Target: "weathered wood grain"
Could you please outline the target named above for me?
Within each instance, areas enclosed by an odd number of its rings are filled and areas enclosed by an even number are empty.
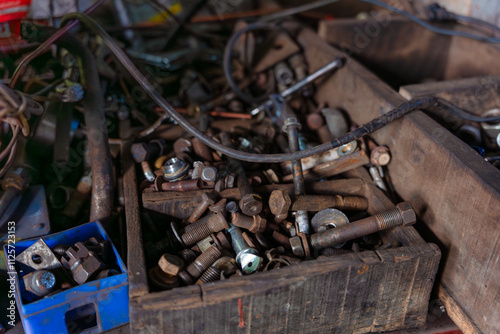
[[[422,112],[417,111],[374,133],[373,137],[379,144],[389,146],[393,158],[389,170],[395,188],[401,197],[410,201],[428,228],[440,243],[444,255],[440,281],[464,313],[485,333],[500,333],[500,305],[494,301],[500,290],[500,266],[499,262],[500,212],[498,208],[500,201],[500,173],[490,164],[486,162],[473,150]],[[346,110],[357,124],[365,123],[406,100],[353,59],[320,86],[317,93],[318,102]],[[325,64],[341,52],[315,39],[314,33],[305,30],[298,39],[309,46],[304,49],[310,66],[314,70]]]

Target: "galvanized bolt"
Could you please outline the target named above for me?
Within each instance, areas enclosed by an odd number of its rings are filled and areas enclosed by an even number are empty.
[[[55,275],[51,272],[47,270],[39,270],[26,275],[23,278],[24,283],[27,290],[40,297],[46,296],[55,289],[56,285],[56,279]]]
[[[214,245],[213,245],[204,252],[193,261],[185,270],[190,274],[193,279],[197,278],[214,263],[217,259],[221,257],[221,253],[219,249]]]
[[[204,181],[209,182],[215,182],[217,178],[217,168],[210,166],[206,166],[202,169],[200,178]]]
[[[310,243],[312,248],[316,249],[320,249],[332,246],[386,229],[398,226],[406,226],[414,224],[416,221],[416,215],[409,202],[402,202],[397,205],[395,209],[383,212],[370,217],[353,222],[339,227],[310,235]]]
[[[248,245],[244,239],[241,229],[232,225],[228,230],[228,232],[231,236],[233,248],[237,255],[236,257],[236,261],[242,270],[246,274],[250,274],[256,272],[261,266],[263,262],[263,258],[260,257],[257,250],[248,246]]]
[[[187,174],[189,170],[189,164],[182,160],[176,157],[175,157],[166,161],[164,168],[164,172],[163,176],[165,180],[170,182],[173,181],[178,181],[183,179]]]
[[[190,224],[198,220],[205,212],[208,208],[210,206],[214,204],[215,202],[215,195],[210,193],[205,193],[201,195],[202,201],[191,215],[187,220]]]
[[[229,227],[227,222],[222,213],[223,212],[219,212],[208,219],[207,223],[201,224],[190,230],[184,233],[181,237],[183,243],[187,246],[191,246],[210,235],[211,233],[215,233],[223,230]]]

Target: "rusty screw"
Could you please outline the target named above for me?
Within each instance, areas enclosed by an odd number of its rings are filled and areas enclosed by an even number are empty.
[[[153,156],[162,155],[166,147],[166,143],[160,139],[158,140],[154,140],[148,143],[136,143],[131,146],[131,151],[133,159],[138,163],[149,160]]]
[[[406,226],[414,224],[416,221],[416,215],[409,202],[402,202],[397,205],[395,209],[383,212],[370,217],[347,224],[339,227],[310,235],[310,243],[312,248],[316,249],[320,249],[332,246],[386,229],[398,226]]]
[[[190,274],[193,279],[197,278],[214,263],[217,259],[221,257],[221,253],[219,249],[214,245],[213,245],[204,252],[193,261],[185,270]]]
[[[286,190],[274,190],[271,194],[269,200],[269,206],[271,211],[275,216],[275,221],[280,222],[284,221],[287,217],[291,204],[291,199]]]
[[[191,246],[195,244],[199,241],[207,237],[212,233],[216,233],[225,229],[229,227],[227,222],[221,211],[214,215],[205,223],[201,224],[187,232],[184,233],[181,237],[183,243],[187,246]]]
[[[220,274],[221,274],[220,270],[212,266],[206,270],[196,282],[197,285],[201,284],[215,281],[220,280]]]
[[[163,272],[170,275],[176,276],[183,269],[184,265],[184,261],[178,257],[173,255],[167,254],[163,254],[158,262],[158,265]]]
[[[198,220],[205,212],[208,208],[210,206],[214,204],[215,202],[215,198],[214,194],[210,193],[205,193],[201,195],[202,201],[187,220],[189,222],[187,223],[192,223]]]
[[[231,223],[235,226],[246,229],[253,233],[261,233],[265,231],[266,227],[266,220],[260,216],[256,215],[252,217],[247,216],[240,213],[236,212],[231,214]]]

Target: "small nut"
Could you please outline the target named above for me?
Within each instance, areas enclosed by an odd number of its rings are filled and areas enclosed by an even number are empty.
[[[269,200],[269,205],[271,212],[275,215],[282,215],[287,214],[291,205],[291,199],[286,190],[274,190],[271,194]]]
[[[388,147],[382,146],[376,146],[371,152],[370,157],[370,161],[373,165],[380,166],[384,166],[390,163],[391,158]]]
[[[417,222],[416,221],[416,214],[411,205],[410,202],[404,202],[397,204],[397,208],[400,212],[403,219],[403,225],[401,226],[407,226],[412,225]]]
[[[173,255],[167,254],[163,254],[158,262],[158,265],[164,273],[171,275],[178,275],[179,272],[183,269],[184,265],[184,261],[178,257]]]

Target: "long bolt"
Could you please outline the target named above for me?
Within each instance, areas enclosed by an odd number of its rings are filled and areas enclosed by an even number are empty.
[[[214,204],[215,203],[215,199],[213,195],[208,193],[204,193],[201,197],[202,197],[202,201],[187,220],[188,223],[192,223],[198,220],[203,215],[210,205]]]
[[[180,236],[185,245],[189,247],[195,244],[199,241],[209,236],[210,234],[218,232],[228,228],[228,224],[223,215],[222,212],[218,212],[217,214],[213,216],[205,223],[199,225]]]
[[[221,253],[219,249],[214,245],[213,245],[204,252],[193,261],[185,270],[190,274],[193,279],[197,278],[213,264],[217,259],[221,257]]]
[[[414,224],[416,221],[416,215],[409,202],[402,202],[396,206],[396,209],[389,210],[364,219],[353,222],[349,224],[314,234],[310,236],[310,243],[312,248],[319,249],[329,247],[386,229],[398,226],[406,226]]]

